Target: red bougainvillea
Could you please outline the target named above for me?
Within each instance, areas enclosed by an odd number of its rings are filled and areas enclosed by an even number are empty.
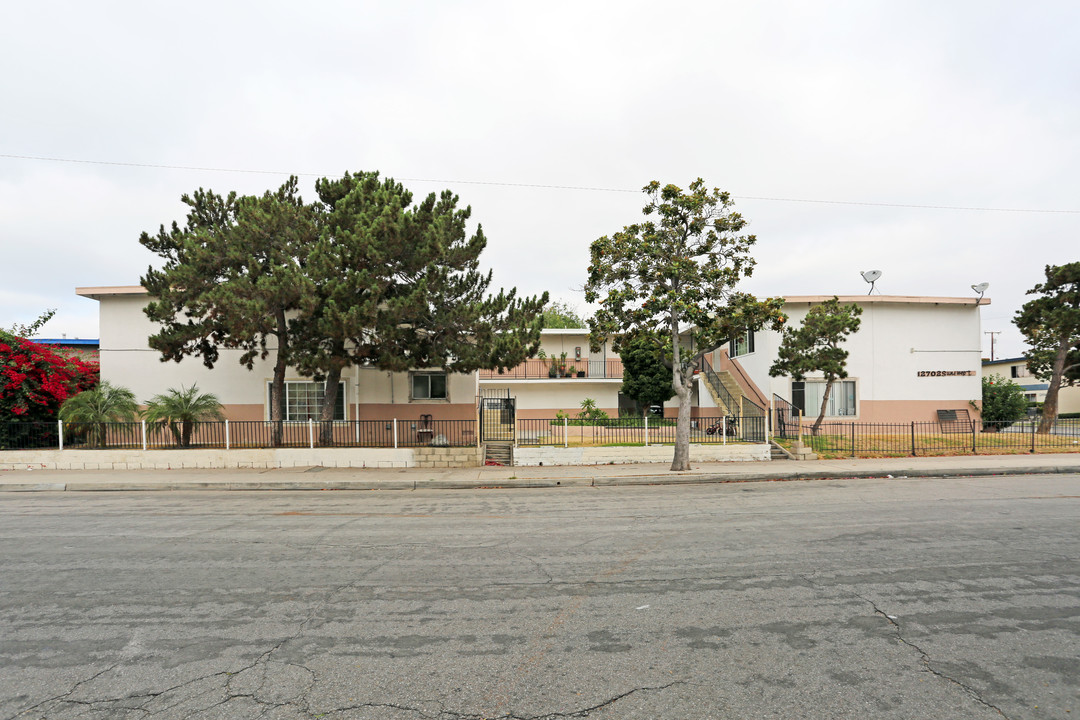
[[[53,419],[64,400],[77,393],[97,386],[99,370],[97,364],[60,356],[45,347],[28,340],[0,331],[0,423],[16,421],[45,421]]]

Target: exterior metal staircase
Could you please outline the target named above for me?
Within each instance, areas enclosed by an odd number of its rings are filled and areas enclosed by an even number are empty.
[[[744,393],[730,373],[726,371],[716,372],[711,365],[708,360],[703,360],[702,376],[706,387],[711,397],[724,414],[741,416],[741,400]]]

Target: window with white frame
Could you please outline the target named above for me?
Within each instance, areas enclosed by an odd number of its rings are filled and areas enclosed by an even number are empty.
[[[324,383],[311,381],[286,381],[284,389],[285,401],[285,407],[284,420],[292,422],[298,421],[317,420],[321,419],[321,411],[325,394]],[[340,382],[335,402],[333,420],[345,420],[345,382]],[[268,408],[272,402],[272,383],[268,383]]]
[[[754,352],[754,331],[748,330],[740,335],[732,339],[729,344],[729,356],[734,357],[749,354]]]
[[[448,400],[448,387],[447,376],[445,372],[419,372],[411,374],[411,400]]]
[[[856,396],[856,380],[838,380],[833,383],[826,409],[825,416],[830,417],[845,417],[857,415]],[[820,411],[826,385],[824,380],[792,381],[792,403],[801,409],[805,415],[816,417]]]

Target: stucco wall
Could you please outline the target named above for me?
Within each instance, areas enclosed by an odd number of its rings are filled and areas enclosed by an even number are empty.
[[[969,303],[897,302],[865,302],[859,330],[842,345],[850,353],[847,364],[849,378],[856,381],[857,415],[834,418],[842,421],[884,422],[933,421],[936,409],[966,409],[975,413],[968,401],[981,399],[981,330],[978,311],[973,300]],[[767,372],[778,353],[780,334],[770,331],[755,333],[755,352],[738,356],[737,360],[763,391],[791,400],[791,378],[771,378]],[[792,327],[800,325],[809,308],[807,303],[789,304],[784,307]],[[919,371],[973,371],[969,376],[918,376]],[[809,377],[822,377],[818,372]]]
[[[142,404],[154,395],[175,388],[197,384],[201,390],[216,394],[225,407],[225,415],[231,420],[268,420],[267,388],[273,377],[273,353],[266,360],[256,359],[251,371],[240,365],[241,350],[220,349],[220,359],[212,370],[205,367],[200,358],[190,357],[178,362],[160,362],[160,354],[148,346],[148,337],[159,329],[142,311],[147,299],[146,295],[119,295],[100,298],[101,379],[130,388]],[[476,374],[455,374],[448,376],[448,400],[410,400],[410,375],[355,367],[347,370],[342,378],[345,384],[346,419],[417,420],[421,414],[431,414],[435,420],[475,419]],[[285,378],[289,381],[311,381],[290,369]],[[272,351],[277,345],[271,337],[267,345]]]
[[[587,398],[594,400],[598,408],[604,410],[611,417],[618,417],[618,395],[622,380],[601,380],[593,381],[586,378],[571,378],[554,380],[541,379],[532,381],[505,382],[500,384],[484,383],[484,390],[509,391],[511,396],[516,398],[516,411],[519,418],[554,418],[560,410],[575,418],[580,413],[582,401]]]

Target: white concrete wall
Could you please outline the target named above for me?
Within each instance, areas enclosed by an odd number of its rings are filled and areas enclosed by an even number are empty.
[[[920,403],[925,406],[960,407],[981,398],[981,330],[978,310],[973,301],[969,304],[937,304],[930,302],[865,302],[860,329],[842,345],[850,353],[847,364],[849,378],[856,381],[858,416],[844,416],[844,421],[864,419],[863,403],[888,403],[897,410]],[[781,335],[770,330],[755,333],[755,352],[735,358],[764,392],[791,399],[791,379],[786,377],[771,378],[767,371],[777,357]],[[806,303],[785,305],[791,327],[799,326],[810,308]],[[971,370],[972,376],[918,377],[919,371]],[[819,372],[809,378],[822,377]]]
[[[566,352],[568,360],[573,360],[575,356],[575,348],[581,348],[581,360],[590,360],[589,333],[587,329],[550,329],[542,331],[541,342],[541,348],[548,357],[559,357],[562,352]],[[617,355],[610,350],[610,343],[606,343],[599,353],[593,353],[593,359],[605,356],[611,359],[617,359]]]
[[[646,447],[519,447],[514,449],[514,464],[519,466],[598,465],[638,463],[670,463],[673,455],[673,447],[657,445]],[[690,462],[759,461],[769,461],[771,448],[765,444],[732,444],[728,445],[690,444]]]
[[[219,359],[212,370],[205,367],[199,357],[188,357],[179,362],[163,363],[159,352],[148,347],[148,337],[158,331],[160,326],[150,321],[142,310],[148,300],[146,295],[102,296],[100,304],[101,379],[132,389],[140,403],[144,403],[154,395],[175,388],[197,384],[200,390],[216,394],[232,419],[269,419],[267,387],[273,378],[273,351],[266,360],[256,358],[251,371],[239,363],[242,351],[221,348]],[[428,406],[459,405],[457,415],[472,417],[477,389],[476,374],[453,374],[448,377],[448,400],[411,401],[409,372],[395,373],[353,367],[346,370],[342,377],[346,390],[346,419],[357,419],[356,403],[379,406],[376,413],[380,418],[413,417],[420,412],[432,412],[431,406],[417,411],[408,406],[418,404]],[[286,374],[287,381],[312,381],[291,369]],[[272,352],[276,347],[275,338],[268,338],[268,347]]]
[[[150,321],[142,311],[147,299],[144,295],[105,297],[100,302],[100,351],[101,379],[131,389],[141,403],[171,388],[196,384],[201,390],[216,394],[223,404],[266,404],[262,394],[262,383],[272,377],[272,365],[258,360],[253,371],[249,371],[239,364],[240,351],[223,350],[213,370],[207,369],[199,358],[186,358],[180,363],[163,363],[159,352],[148,347],[148,337],[161,327]]]
[[[128,469],[210,469],[308,467],[313,466],[366,468],[402,468],[415,466],[414,449],[280,448],[276,449],[192,450],[43,450],[9,451],[0,456],[0,470],[33,469],[75,470]]]
[[[485,389],[509,391],[511,395],[517,398],[516,408],[519,412],[535,410],[550,411],[550,417],[554,417],[555,411],[562,410],[574,418],[581,410],[581,403],[586,397],[595,400],[597,408],[617,411],[619,390],[622,380],[603,380],[593,381],[586,378],[556,379],[529,380],[497,384],[486,382],[482,385]]]

